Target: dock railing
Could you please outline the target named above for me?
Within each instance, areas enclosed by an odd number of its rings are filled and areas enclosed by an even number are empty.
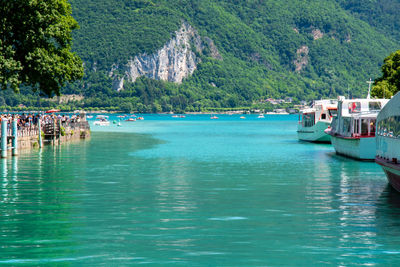
[[[47,115],[24,117],[17,115],[2,115],[0,118],[0,145],[1,157],[7,157],[7,150],[13,149],[13,155],[17,155],[18,142],[17,142],[18,138],[28,138],[37,139],[40,148],[42,145],[42,138],[43,136],[45,141],[54,141],[58,139],[60,143],[60,138],[67,133],[71,134],[76,131],[81,135],[81,133],[90,130],[89,124],[86,120],[85,115],[68,117],[69,116],[63,116]]]

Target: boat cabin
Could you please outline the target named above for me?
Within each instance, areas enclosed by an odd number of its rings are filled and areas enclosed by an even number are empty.
[[[302,111],[299,115],[299,123],[303,127],[312,127],[319,121],[331,122],[332,118],[337,115],[337,101],[335,100],[318,100],[316,101],[315,101],[312,108],[302,110]]]
[[[377,144],[376,148],[378,157],[385,158],[391,161],[396,164],[400,164],[400,112],[399,108],[400,104],[400,93],[397,93],[389,102],[379,114],[377,118]]]
[[[338,104],[338,115],[336,119],[332,122],[332,132],[334,132],[338,135],[345,137],[353,138],[366,137],[374,137],[376,128],[376,119],[379,112],[383,107],[389,100],[387,99],[346,99],[340,96]]]

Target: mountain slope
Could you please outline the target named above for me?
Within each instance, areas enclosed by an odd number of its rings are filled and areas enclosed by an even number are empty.
[[[235,107],[246,106],[268,97],[282,98],[289,96],[299,100],[332,97],[349,92],[354,96],[366,95],[366,79],[380,77],[380,67],[385,57],[400,47],[400,32],[393,8],[400,5],[399,0],[364,1],[324,0],[263,1],[259,0],[225,0],[211,1],[179,0],[175,1],[159,0],[71,0],[73,15],[82,28],[74,33],[74,50],[84,59],[86,75],[82,81],[68,86],[63,93],[83,94],[86,98],[83,103],[73,103],[78,107],[96,106],[102,108],[122,107],[126,110],[135,110],[150,112],[177,110],[196,111],[209,107]],[[211,40],[223,60],[213,57],[208,46],[199,52],[194,44],[186,44],[197,58],[194,72],[179,83],[157,80],[143,76],[130,83],[127,74],[129,61],[142,54],[149,55],[156,53],[173,38],[185,22],[197,31],[202,41]],[[120,81],[124,77],[123,90],[118,92],[113,84]],[[371,20],[367,13],[372,9],[377,21]],[[368,2],[369,9],[362,9],[362,2]]]

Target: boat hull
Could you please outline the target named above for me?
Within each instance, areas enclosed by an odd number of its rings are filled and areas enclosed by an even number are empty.
[[[311,127],[303,127],[299,124],[297,132],[298,136],[298,139],[304,141],[315,142],[319,142],[330,143],[331,141],[331,136],[327,134],[324,132],[328,127],[331,123],[329,122],[318,121],[316,124]]]
[[[399,192],[400,192],[400,164],[398,164],[392,163],[384,159],[377,157],[376,156],[375,160],[382,168],[385,173],[389,183],[395,189]]]
[[[376,151],[376,137],[354,138],[349,138],[338,136],[331,136],[332,145],[334,146],[336,153],[344,156],[349,157],[360,160],[369,160],[373,161],[375,159]]]

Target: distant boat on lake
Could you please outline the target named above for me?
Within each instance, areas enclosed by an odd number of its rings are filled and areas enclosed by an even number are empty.
[[[376,155],[375,160],[383,169],[389,182],[396,190],[400,192],[400,113],[399,109],[400,105],[400,95],[398,92],[385,106],[378,115],[377,120],[376,143]]]
[[[110,116],[102,115],[98,115],[97,114],[96,119],[101,120],[105,120],[103,119],[107,120],[109,117]]]
[[[265,114],[259,114],[257,118],[265,118],[264,115]]]
[[[109,126],[110,124],[110,123],[106,118],[102,118],[99,120],[94,121],[94,123],[92,124],[99,126]]]
[[[174,115],[171,117],[176,118],[184,118],[187,116],[183,115]]]
[[[330,142],[331,140],[330,136],[324,132],[332,122],[332,118],[337,115],[337,100],[315,100],[311,108],[305,109],[300,112],[299,117],[298,128],[297,132],[299,140],[314,142]]]
[[[211,116],[210,119],[220,119],[218,117],[214,115],[215,116]]]

